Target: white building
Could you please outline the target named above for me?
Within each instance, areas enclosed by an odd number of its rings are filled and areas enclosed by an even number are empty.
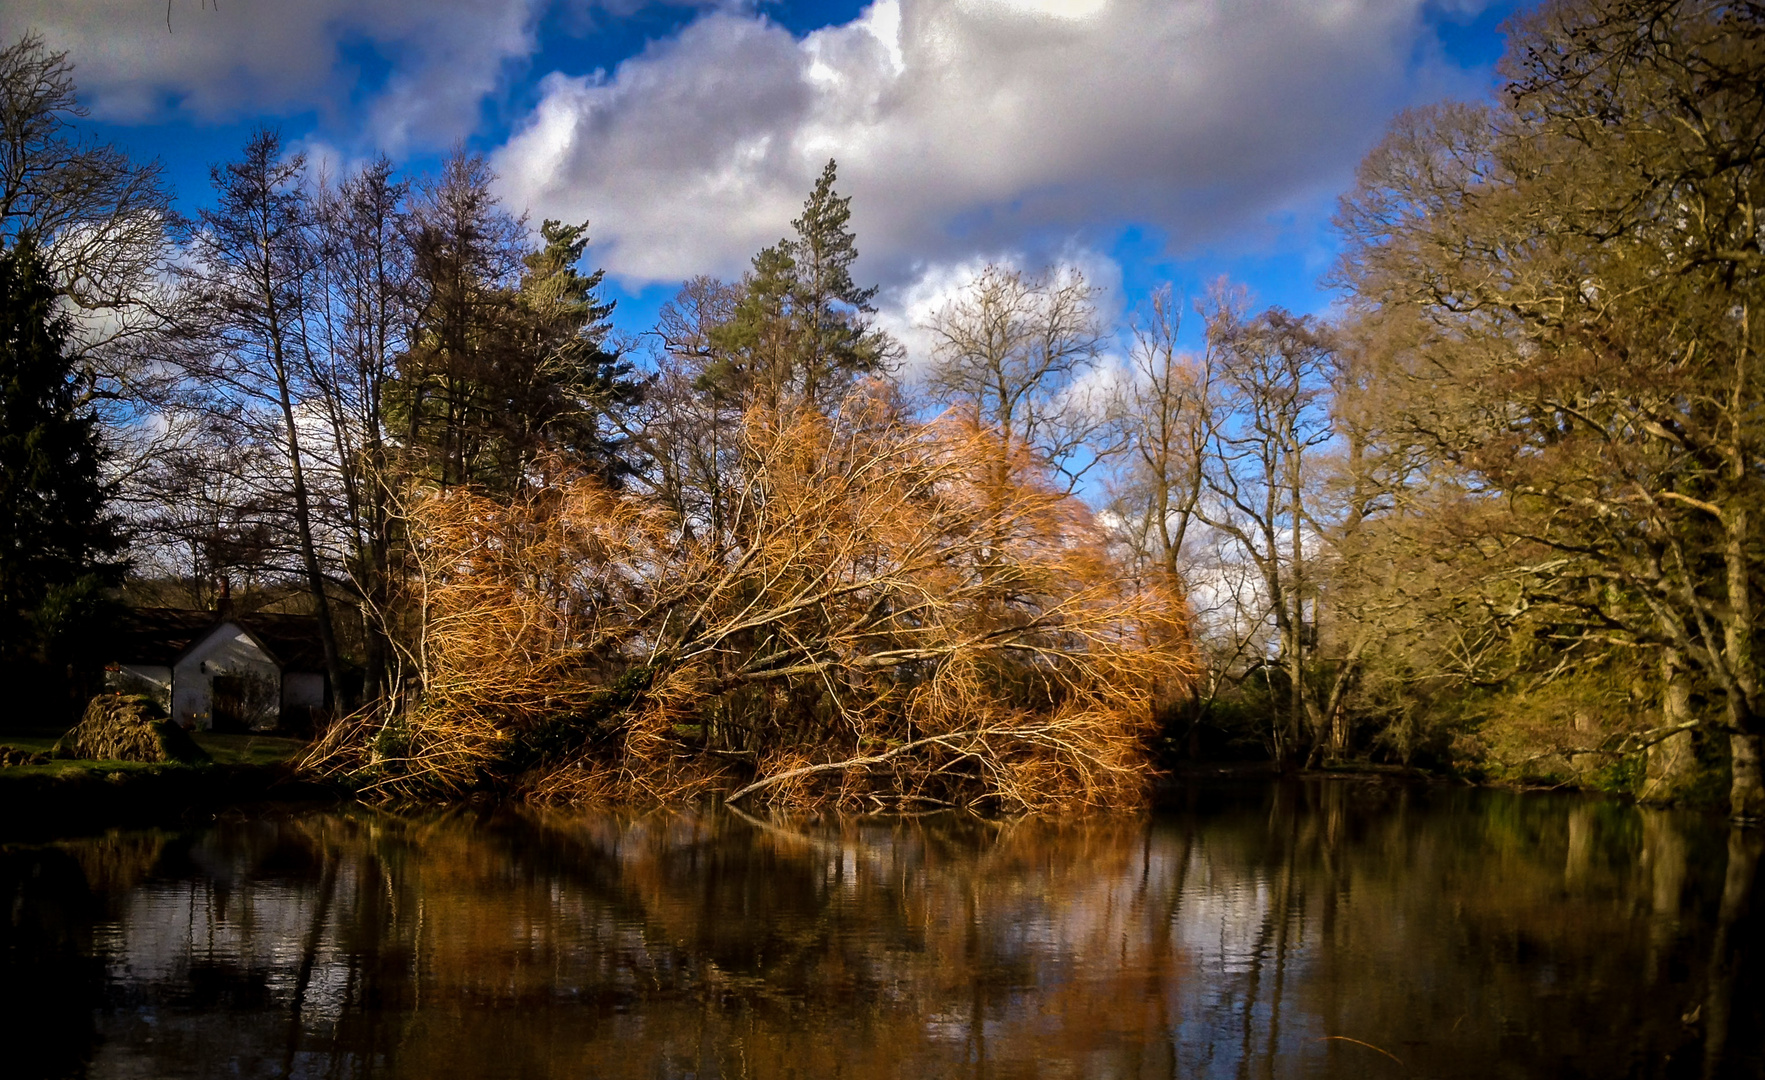
[[[327,688],[316,620],[309,616],[270,614],[242,615],[168,608],[138,608],[128,613],[112,642],[106,668],[108,689],[153,696],[179,725],[197,730],[256,731],[311,728],[314,713],[327,705]]]

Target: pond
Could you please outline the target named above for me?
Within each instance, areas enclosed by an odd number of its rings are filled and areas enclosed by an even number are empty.
[[[187,831],[124,831],[51,843],[0,845],[0,1013],[9,1077],[1218,1077],[1757,1076],[1765,1073],[1765,997],[1758,918],[1747,913],[1764,837],[1706,818],[1581,797],[1335,781],[1189,791],[1155,815],[993,822],[974,817],[761,819],[728,812],[239,813]]]

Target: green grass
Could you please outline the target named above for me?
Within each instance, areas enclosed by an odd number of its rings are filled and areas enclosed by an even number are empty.
[[[175,763],[148,763],[107,760],[53,759],[38,765],[22,765],[0,768],[0,784],[11,778],[22,778],[30,776],[73,776],[87,774],[105,776],[153,772],[166,769],[184,769],[193,767]],[[3,745],[18,745],[15,743],[7,743]]]
[[[299,757],[309,745],[305,740],[270,735],[193,733],[194,740],[218,763],[260,765],[279,763]]]
[[[60,736],[57,734],[46,735],[38,734],[0,734],[0,744],[33,753],[47,753]]]
[[[193,738],[211,757],[217,765],[268,765],[296,759],[308,745],[304,740],[268,735],[244,734],[219,734],[195,732]],[[13,773],[60,774],[83,770],[101,773],[140,771],[165,767],[157,764],[114,761],[54,760],[41,765],[17,766],[0,770],[0,774]],[[0,734],[0,744],[35,753],[49,753],[60,734],[27,734]]]

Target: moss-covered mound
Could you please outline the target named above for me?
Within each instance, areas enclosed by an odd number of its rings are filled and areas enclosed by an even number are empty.
[[[143,696],[106,694],[93,698],[82,720],[57,741],[52,751],[54,757],[99,760],[114,760],[153,763],[195,763],[209,761],[209,755],[182,729],[166,718],[152,699]]]

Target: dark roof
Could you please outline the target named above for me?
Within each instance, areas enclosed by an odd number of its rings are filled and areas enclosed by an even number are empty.
[[[222,616],[213,611],[172,608],[131,608],[118,619],[110,638],[107,659],[119,663],[172,666],[187,650],[225,622],[234,622],[250,632],[286,671],[324,671],[323,651],[316,617],[308,615],[257,613]]]
[[[325,667],[322,641],[317,617],[308,615],[255,613],[247,616],[236,616],[233,620],[251,632],[286,670],[307,671],[323,671]]]
[[[130,608],[117,619],[108,641],[108,660],[125,663],[170,666],[195,642],[209,633],[220,622],[215,612],[172,608]]]

